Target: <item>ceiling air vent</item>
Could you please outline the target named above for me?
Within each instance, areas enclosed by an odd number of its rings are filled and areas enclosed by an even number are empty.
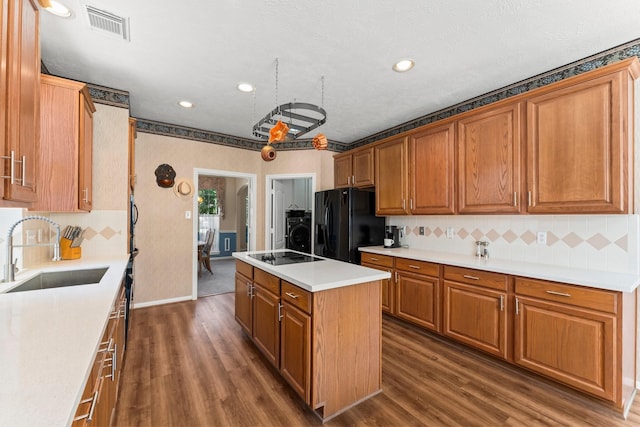
[[[128,18],[121,17],[89,5],[85,5],[87,12],[91,29],[99,31],[129,41],[129,25]]]

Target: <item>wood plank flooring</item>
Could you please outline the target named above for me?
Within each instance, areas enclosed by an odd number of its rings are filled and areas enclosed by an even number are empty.
[[[321,422],[302,402],[241,331],[234,318],[234,294],[223,294],[193,301],[134,310],[115,421],[115,426],[321,426]],[[627,426],[640,426],[640,396],[636,400],[626,421],[606,406],[462,346],[443,341],[418,329],[385,316],[383,320],[383,392],[324,424],[330,426]]]

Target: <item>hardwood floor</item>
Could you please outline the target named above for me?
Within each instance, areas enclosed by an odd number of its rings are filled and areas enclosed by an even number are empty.
[[[319,426],[321,422],[292,391],[243,333],[233,317],[234,294],[224,294],[192,301],[134,310],[115,421],[116,426]],[[383,392],[327,422],[327,426],[521,426],[544,425],[589,426],[640,426],[640,396],[636,400],[626,421],[606,406],[479,353],[451,343],[385,316],[383,320]]]

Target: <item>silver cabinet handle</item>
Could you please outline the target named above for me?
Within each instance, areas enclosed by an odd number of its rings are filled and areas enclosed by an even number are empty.
[[[247,291],[247,295],[248,297],[252,297],[252,293],[251,284],[252,283],[248,282],[246,284]]]
[[[14,184],[15,182],[15,151],[11,149],[10,156],[10,184]]]
[[[353,174],[352,179],[352,185],[355,186],[355,177]]]
[[[528,206],[530,207],[532,204],[532,195],[530,190],[528,193]]]
[[[410,209],[413,210],[413,200],[411,197],[410,202]]]
[[[513,195],[513,206],[516,207],[517,207],[517,192],[514,192]]]
[[[282,303],[279,303],[278,306],[278,321],[281,321],[283,317],[282,312],[282,307],[283,307]]]
[[[413,269],[418,269],[418,271],[421,267],[420,266],[410,265],[408,266]]]
[[[517,296],[515,299],[515,314],[518,315],[519,315],[519,300]]]
[[[88,421],[92,421],[94,411],[98,397],[98,390],[96,390],[92,396],[92,397],[85,399],[80,402],[82,404],[86,403],[91,402],[91,405],[88,413],[74,418],[74,421],[78,421],[80,420],[87,419]]]
[[[299,297],[299,295],[294,294],[290,292],[285,292],[286,295],[293,299],[298,299]]]
[[[479,277],[468,275],[463,275],[463,277],[468,279],[475,280],[480,280]]]
[[[370,259],[373,261],[379,261],[379,259],[377,258],[371,257]]]
[[[501,312],[504,311],[504,295],[500,295],[500,310]]]
[[[395,271],[395,283],[399,282],[398,281],[398,273],[399,272]]]
[[[83,201],[87,203],[88,203],[88,188],[86,188],[82,190],[83,194]]]
[[[548,290],[547,289],[546,293],[559,296],[566,297],[570,297],[572,296],[568,293],[561,292]]]
[[[26,156],[23,155],[22,158],[22,169],[21,180],[21,184],[23,187],[26,186]]]

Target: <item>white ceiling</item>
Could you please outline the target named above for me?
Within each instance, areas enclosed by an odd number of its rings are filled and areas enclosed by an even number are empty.
[[[73,17],[65,19],[41,12],[41,46],[43,62],[53,74],[130,92],[131,116],[249,138],[252,125],[276,106],[275,59],[279,60],[278,104],[294,101],[322,104],[321,76],[325,76],[324,107],[327,111],[327,123],[305,137],[313,137],[318,130],[334,141],[349,143],[418,117],[627,42],[640,37],[640,1],[634,0],[299,0],[59,0],[73,10]],[[130,43],[90,29],[85,9],[85,3],[130,19]],[[406,57],[416,60],[415,69],[402,75],[391,70],[392,63]],[[242,81],[256,85],[255,96],[239,92],[235,86]],[[187,111],[176,104],[181,98],[192,101],[196,107]]]

